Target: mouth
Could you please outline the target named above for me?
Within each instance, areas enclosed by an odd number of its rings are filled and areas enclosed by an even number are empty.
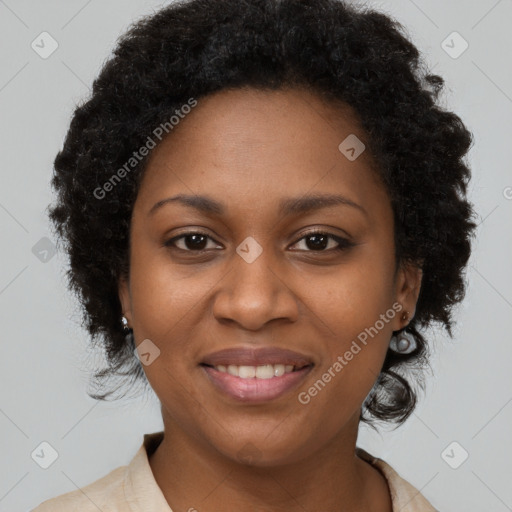
[[[315,365],[312,357],[293,351],[276,347],[261,347],[256,349],[252,347],[234,347],[206,355],[199,365],[207,379],[215,391],[219,392],[224,398],[228,398],[236,402],[255,403],[267,402],[278,398],[290,392],[301,384]]]
[[[276,364],[261,365],[255,366],[217,365],[199,364],[213,389],[223,397],[227,398],[235,403],[254,404],[266,403],[287,395],[302,384],[315,365],[311,364],[300,366]]]
[[[276,347],[258,349],[236,348],[222,350],[206,356],[199,365],[212,388],[225,399],[227,398],[235,403],[256,404],[272,401],[289,394],[304,381],[315,365],[311,357]]]

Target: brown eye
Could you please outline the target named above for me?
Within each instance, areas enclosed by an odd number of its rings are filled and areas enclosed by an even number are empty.
[[[304,250],[308,252],[319,252],[340,251],[351,247],[355,245],[354,243],[345,238],[334,235],[333,234],[321,231],[312,231],[301,238],[297,243],[304,241],[303,248],[298,250]]]
[[[207,249],[207,244],[209,239],[212,240],[207,234],[199,232],[188,232],[175,237],[165,242],[165,246],[185,251],[192,252],[200,252]],[[177,246],[177,242],[181,242],[181,246]],[[218,246],[212,247],[214,248]]]
[[[303,247],[297,250],[308,252],[333,252],[345,250],[355,245],[354,243],[345,238],[337,236],[333,234],[318,230],[308,233],[295,243],[296,245],[304,241]],[[186,252],[201,252],[210,249],[223,248],[215,244],[212,238],[205,233],[193,231],[181,234],[166,241],[164,245],[171,248]],[[208,247],[208,240],[213,242],[213,246]]]

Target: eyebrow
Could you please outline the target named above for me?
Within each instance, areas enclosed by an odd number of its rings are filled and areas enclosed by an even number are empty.
[[[323,194],[314,194],[296,198],[285,198],[280,201],[278,210],[279,216],[284,216],[292,214],[299,214],[334,206],[342,205],[352,207],[360,211],[368,217],[367,211],[360,205],[346,197],[341,195]],[[226,210],[223,204],[207,196],[179,194],[177,195],[163,199],[154,204],[147,215],[152,215],[159,209],[165,205],[175,203],[176,202],[188,207],[193,208],[203,213],[221,216]]]

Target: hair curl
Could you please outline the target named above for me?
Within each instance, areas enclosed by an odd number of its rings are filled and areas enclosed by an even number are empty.
[[[76,106],[62,149],[55,158],[52,185],[59,196],[48,214],[69,257],[68,286],[79,297],[83,319],[93,342],[104,348],[109,366],[94,374],[96,384],[119,375],[147,383],[139,361],[133,356],[134,342],[126,340],[120,320],[122,313],[118,293],[118,280],[129,273],[129,232],[132,210],[147,158],[143,160],[100,201],[92,191],[106,182],[147,140],[147,136],[192,97],[197,99],[222,89],[248,87],[271,90],[287,87],[305,87],[326,99],[348,103],[358,114],[394,211],[396,262],[413,262],[423,267],[423,279],[415,315],[407,329],[415,337],[419,347],[412,354],[401,355],[388,351],[382,371],[361,409],[360,420],[372,425],[373,419],[401,423],[414,411],[417,393],[399,371],[426,363],[428,343],[418,330],[439,321],[452,338],[452,309],[465,295],[464,270],[470,255],[474,212],[465,195],[471,172],[463,159],[474,139],[458,116],[439,107],[438,98],[445,82],[440,76],[431,74],[400,24],[384,14],[336,0],[191,0],[175,2],[129,26],[94,81],[90,97]],[[113,391],[89,396],[105,400]]]

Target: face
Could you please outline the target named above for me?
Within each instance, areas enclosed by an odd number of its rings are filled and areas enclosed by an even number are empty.
[[[255,462],[264,465],[289,463],[319,452],[357,427],[361,405],[380,372],[393,331],[404,327],[403,310],[413,316],[422,274],[411,266],[395,269],[393,217],[389,196],[374,170],[368,150],[351,160],[337,147],[352,133],[364,142],[365,136],[349,106],[331,104],[304,90],[261,91],[242,89],[220,92],[202,99],[151,154],[134,207],[131,224],[130,275],[119,283],[119,298],[136,340],[148,355],[143,369],[162,406],[165,429],[177,429],[229,458],[239,459],[246,451],[256,453]],[[305,360],[283,375],[263,380],[264,371],[283,372],[271,365],[249,380],[205,365],[231,362],[210,357],[218,351],[235,348],[242,352],[230,356],[243,366],[250,376],[253,366],[264,366],[266,353],[251,366],[252,357],[260,349],[281,349],[293,351]],[[162,201],[179,195],[196,198]],[[277,361],[285,361],[284,353],[276,352]],[[322,201],[311,201],[311,196],[326,196]]]

